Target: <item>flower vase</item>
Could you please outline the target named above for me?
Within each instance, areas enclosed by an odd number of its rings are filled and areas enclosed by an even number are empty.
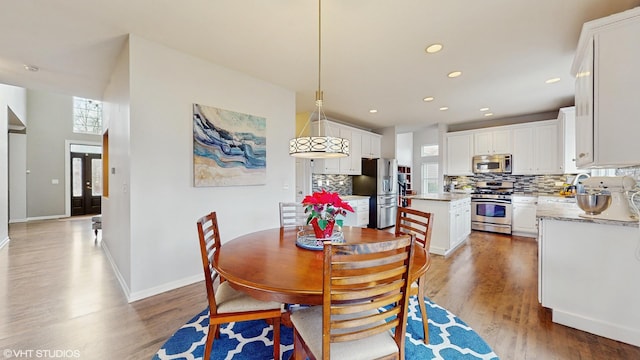
[[[310,222],[313,228],[316,238],[320,239],[324,239],[329,238],[331,237],[333,233],[333,229],[335,224],[335,220],[328,220],[325,229],[321,229],[318,223],[318,219],[317,218],[313,218]]]

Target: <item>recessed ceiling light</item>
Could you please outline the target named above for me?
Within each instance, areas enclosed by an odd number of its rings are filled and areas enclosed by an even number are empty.
[[[36,72],[40,69],[37,66],[33,65],[25,64],[24,67],[24,69],[28,71]]]
[[[370,108],[369,113],[377,113],[378,112],[377,109],[371,109]]]
[[[485,108],[481,108],[480,111],[483,112],[487,111],[490,109],[487,107],[483,107]]]
[[[442,50],[443,46],[442,44],[436,44],[438,43],[428,46],[425,50],[426,52],[432,54],[432,53],[436,53]]]
[[[448,110],[449,108],[445,106],[446,107],[440,107],[439,110],[444,111]]]
[[[430,102],[434,100],[434,97],[426,97],[422,100],[425,102]]]
[[[461,71],[452,71],[454,72],[450,72],[447,76],[450,78],[454,78],[458,77],[463,74],[462,73]]]
[[[562,79],[558,78],[552,78],[547,80],[546,79],[545,83],[550,84],[558,82]]]
[[[495,115],[492,113],[485,113],[484,116],[486,117]]]

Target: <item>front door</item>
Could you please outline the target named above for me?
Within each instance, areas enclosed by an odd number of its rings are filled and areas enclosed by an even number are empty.
[[[81,215],[100,214],[101,210],[102,182],[102,163],[101,154],[87,153],[79,153],[71,152],[71,216]]]

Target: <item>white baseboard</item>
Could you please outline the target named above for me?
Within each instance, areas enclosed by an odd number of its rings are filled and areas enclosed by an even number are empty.
[[[122,289],[126,298],[129,299],[130,290],[127,283],[122,275],[119,270],[105,242],[101,242],[101,246],[107,258]]]
[[[58,219],[66,217],[65,215],[52,215],[48,216],[32,217],[29,217],[25,220],[28,221],[47,220]]]
[[[105,242],[102,242],[101,245],[106,256],[111,265],[117,279],[127,299],[128,303],[130,303],[165,292],[172,290],[204,280],[204,274],[200,274],[191,276],[151,288],[135,292],[131,292],[130,288],[119,270]]]
[[[23,218],[21,219],[10,219],[8,223],[10,224],[15,223],[20,223],[27,222],[28,220],[27,218]]]
[[[618,324],[608,322],[598,319],[590,318],[577,314],[556,310],[558,309],[553,309],[552,314],[552,321],[556,323],[564,325],[600,336],[619,341],[636,346],[640,346],[640,327],[632,328]]]
[[[199,274],[201,275],[196,275],[177,280],[169,283],[162,284],[158,286],[140,291],[135,292],[130,294],[128,298],[129,303],[143,299],[149,297],[185,286],[204,280],[204,274]]]
[[[1,249],[9,243],[10,239],[11,238],[7,237],[4,239],[0,240],[0,249]]]

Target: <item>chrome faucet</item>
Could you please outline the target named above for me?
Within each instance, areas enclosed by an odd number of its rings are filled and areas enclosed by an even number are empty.
[[[576,186],[582,178],[586,179],[590,177],[590,174],[586,173],[579,173],[581,174],[577,174],[573,181],[571,185]]]

